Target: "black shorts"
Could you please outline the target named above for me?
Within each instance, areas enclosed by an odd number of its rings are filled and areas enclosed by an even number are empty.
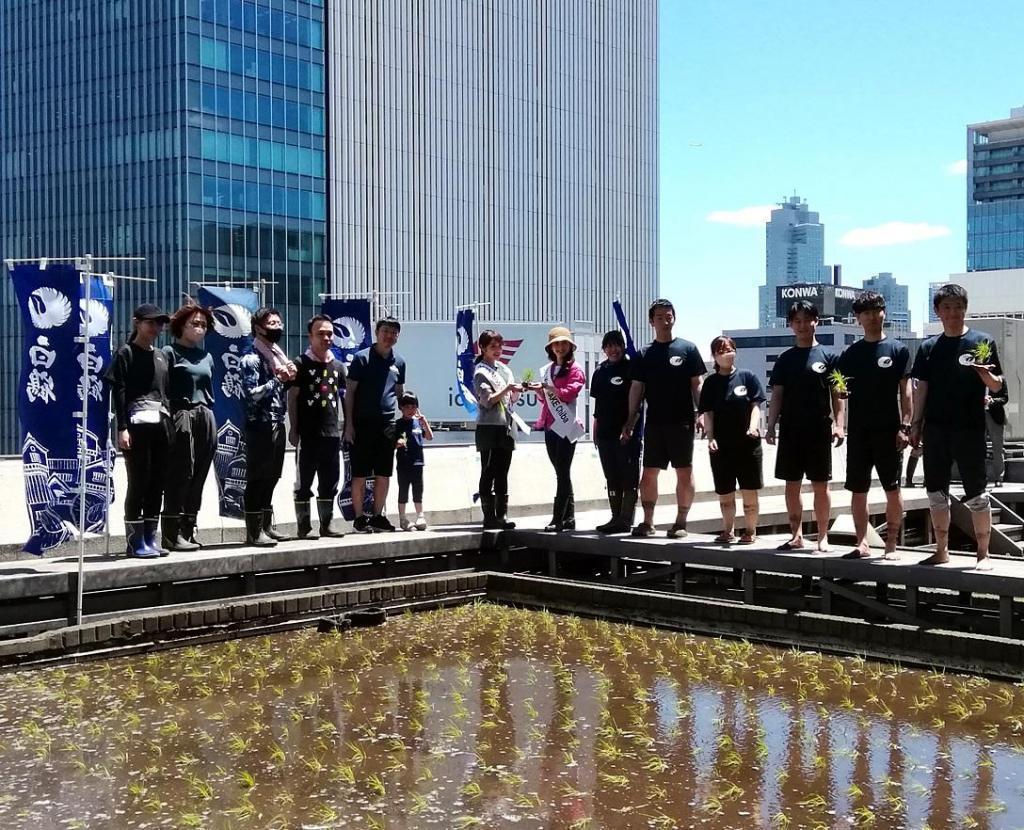
[[[694,439],[694,424],[663,423],[649,423],[645,424],[644,437],[643,468],[667,469],[670,463],[676,469],[692,466]]]
[[[760,438],[752,438],[734,446],[719,447],[718,451],[709,454],[715,492],[719,495],[732,494],[738,487],[742,490],[760,490],[763,486],[762,466],[763,454]]]
[[[832,447],[831,442],[831,421],[824,421],[819,424],[794,424],[788,429],[783,426],[780,430],[777,447],[775,470],[775,477],[788,482],[798,482],[804,479],[814,482],[827,481],[831,480]]]
[[[866,493],[870,489],[873,467],[877,472],[879,482],[885,491],[892,491],[900,488],[900,475],[902,467],[902,452],[897,446],[898,432],[896,428],[884,430],[855,430],[848,433],[847,438],[846,472],[845,489],[855,493]]]
[[[350,461],[353,478],[391,477],[394,471],[395,455],[396,429],[394,420],[355,421],[353,432],[353,444],[350,450]]]
[[[952,428],[925,423],[923,433],[923,461],[926,491],[949,491],[952,464],[956,463],[964,490],[964,499],[971,499],[986,491],[986,433],[984,425],[975,429]]]

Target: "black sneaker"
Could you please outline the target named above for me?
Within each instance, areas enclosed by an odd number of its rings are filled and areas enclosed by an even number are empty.
[[[361,515],[356,517],[353,523],[353,527],[356,532],[363,533],[373,533],[377,531],[370,523],[370,518],[365,515]]]
[[[370,528],[377,532],[394,532],[396,528],[387,518],[384,514],[378,514],[369,519],[368,523]]]

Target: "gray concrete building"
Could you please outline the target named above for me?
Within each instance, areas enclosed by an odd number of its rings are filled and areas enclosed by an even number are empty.
[[[872,290],[882,295],[886,302],[886,329],[894,336],[901,339],[912,336],[912,317],[909,305],[909,287],[898,283],[891,272],[881,272],[864,280],[861,287],[865,290]]]

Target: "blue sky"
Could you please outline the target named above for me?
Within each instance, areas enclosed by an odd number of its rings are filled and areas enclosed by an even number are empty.
[[[660,273],[662,293],[674,300],[681,321],[677,332],[707,351],[709,340],[724,328],[756,325],[756,286],[764,282],[764,208],[796,192],[818,212],[825,227],[825,263],[842,263],[844,284],[860,286],[862,278],[887,270],[910,287],[915,330],[920,331],[929,284],[965,268],[965,176],[955,166],[965,158],[966,124],[1008,117],[1011,106],[1024,106],[1024,67],[1020,55],[1024,10],[1023,0],[993,0],[980,6],[957,0],[821,0],[817,3],[782,4],[751,0],[660,0]]]

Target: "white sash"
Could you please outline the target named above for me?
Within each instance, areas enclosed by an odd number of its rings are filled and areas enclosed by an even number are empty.
[[[544,392],[546,403],[553,417],[553,422],[550,428],[558,435],[572,442],[576,442],[585,434],[585,430],[578,418],[578,398],[570,404],[560,400],[555,393],[545,387]],[[551,366],[550,364],[542,370],[542,381],[546,387],[551,384],[550,372]]]

